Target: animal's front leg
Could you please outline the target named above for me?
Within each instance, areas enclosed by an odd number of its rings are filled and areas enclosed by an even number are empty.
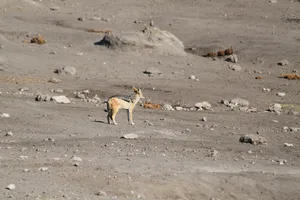
[[[135,125],[132,119],[132,111],[134,110],[130,109],[128,111],[128,120],[130,124],[131,125]]]

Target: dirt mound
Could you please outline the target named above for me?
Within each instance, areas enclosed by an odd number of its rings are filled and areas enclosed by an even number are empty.
[[[108,33],[104,36],[102,40],[94,44],[96,45],[100,45],[108,47],[112,49],[121,51],[125,52],[132,51],[146,52],[168,55],[185,56],[186,54],[184,47],[183,42],[176,37],[172,34],[166,31],[160,29],[156,27],[151,27],[149,26],[141,31],[135,32],[126,32],[118,34]]]

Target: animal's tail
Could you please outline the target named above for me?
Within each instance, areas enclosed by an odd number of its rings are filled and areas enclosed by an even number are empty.
[[[107,104],[108,103],[107,99],[106,101],[104,101],[100,104]],[[108,110],[106,109],[104,109],[104,112],[108,112]]]

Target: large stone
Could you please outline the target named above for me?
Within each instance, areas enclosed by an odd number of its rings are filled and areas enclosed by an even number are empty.
[[[201,102],[195,103],[195,105],[194,106],[198,109],[203,110],[201,109],[207,110],[211,109],[211,104],[209,102],[203,101],[205,102]]]
[[[61,103],[66,104],[70,103],[70,100],[65,96],[53,96],[50,98],[58,103]]]
[[[231,100],[230,103],[231,104],[238,105],[236,106],[248,107],[249,106],[249,102],[247,100],[240,98],[235,98]]]
[[[267,140],[264,137],[256,135],[251,134],[247,134],[242,136],[241,136],[239,140],[240,142],[244,143],[248,143],[256,145],[261,144],[267,144]]]
[[[155,27],[148,26],[144,28],[144,29],[140,31],[128,32],[122,32],[117,34],[109,33],[106,34],[101,41],[95,43],[95,45],[99,45],[108,47],[115,50],[126,52],[134,51],[151,53],[168,55],[185,56],[186,54],[183,42],[176,37],[172,34],[168,32]]]

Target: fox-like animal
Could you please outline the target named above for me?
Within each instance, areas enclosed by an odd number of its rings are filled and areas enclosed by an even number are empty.
[[[134,87],[133,88],[134,93],[130,95],[116,95],[109,97],[109,99],[105,102],[103,102],[107,104],[107,109],[106,111],[108,112],[107,117],[108,124],[111,124],[111,119],[114,125],[117,125],[117,123],[115,119],[116,117],[117,112],[118,114],[119,109],[126,109],[127,111],[128,121],[130,125],[134,125],[135,124],[132,119],[132,114],[133,110],[140,99],[144,99],[146,97],[144,97],[141,89],[140,88],[138,89]]]

